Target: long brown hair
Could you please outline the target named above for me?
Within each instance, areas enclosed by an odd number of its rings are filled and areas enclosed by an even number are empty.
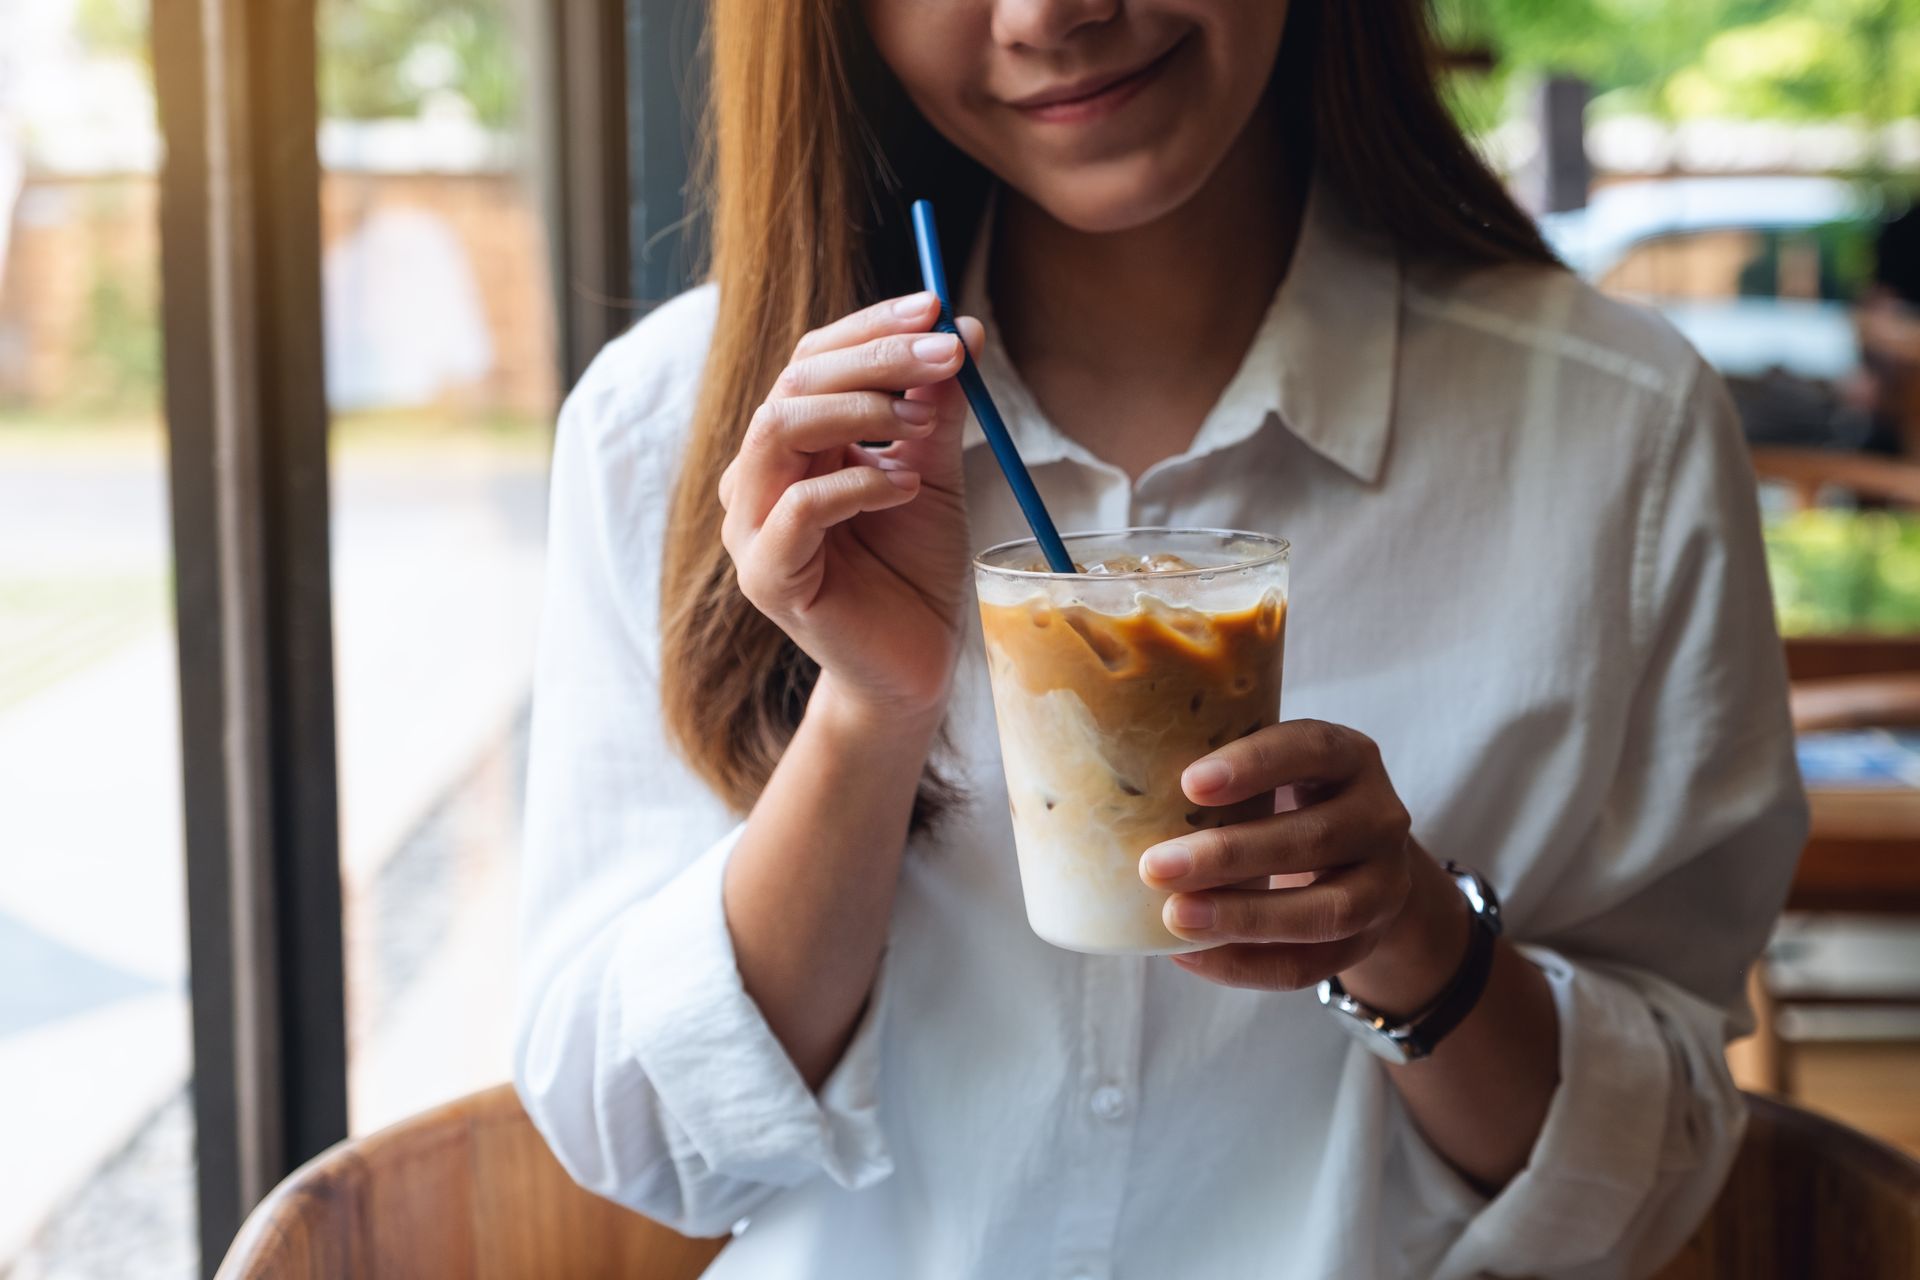
[[[746,424],[804,333],[875,298],[916,288],[906,207],[924,194],[940,206],[950,261],[960,261],[990,185],[989,175],[927,126],[871,48],[855,0],[713,0],[710,11],[711,72],[705,183],[711,221],[711,278],[718,286],[720,309],[670,514],[662,584],[664,710],[669,730],[686,760],[730,805],[747,810],[763,788],[800,719],[818,668],[740,595],[719,534],[718,478],[738,449]],[[1319,173],[1354,217],[1389,233],[1408,256],[1473,264],[1554,262],[1537,231],[1466,140],[1439,97],[1425,0],[1294,0],[1273,78],[1293,144],[1311,149]],[[924,821],[945,793],[930,771],[916,813]]]

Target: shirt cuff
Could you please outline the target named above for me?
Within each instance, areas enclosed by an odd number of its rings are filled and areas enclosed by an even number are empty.
[[[1440,1280],[1483,1275],[1559,1275],[1612,1256],[1625,1256],[1625,1239],[1659,1180],[1674,1081],[1673,1053],[1644,995],[1620,978],[1573,964],[1552,951],[1530,947],[1522,949],[1548,979],[1558,1014],[1561,1079],[1526,1167],[1490,1201],[1482,1200],[1415,1134],[1407,1144],[1418,1180],[1464,1209],[1479,1205],[1437,1268]]]
[[[879,1118],[880,1027],[885,1001],[884,965],[852,1041],[817,1096],[808,1086],[743,985],[722,902],[723,874],[743,828],[736,829],[650,898],[625,929],[611,969],[620,985],[620,1030],[607,1049],[635,1059],[667,1114],[676,1163],[691,1155],[715,1174],[779,1185],[796,1185],[822,1172],[844,1188],[860,1189],[887,1177],[894,1169]]]

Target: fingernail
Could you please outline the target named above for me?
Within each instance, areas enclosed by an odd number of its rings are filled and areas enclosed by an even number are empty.
[[[1225,785],[1230,780],[1231,772],[1227,765],[1217,760],[1206,759],[1189,766],[1184,775],[1184,785],[1190,791],[1211,791]]]
[[[891,401],[894,415],[901,421],[911,425],[922,426],[929,425],[934,419],[935,411],[933,407],[923,402],[900,398],[896,398]]]
[[[1190,872],[1193,862],[1192,854],[1186,846],[1177,841],[1150,848],[1142,857],[1142,868],[1148,877],[1158,880],[1166,880],[1181,877]]]
[[[903,318],[916,316],[927,310],[932,299],[932,294],[924,291],[895,300],[893,310],[896,315]]]
[[[913,490],[919,486],[920,478],[917,472],[905,470],[889,470],[882,471],[889,483],[900,490]]]
[[[944,364],[951,360],[957,352],[958,340],[951,335],[939,334],[920,338],[914,341],[911,348],[913,354],[917,359],[930,364]]]
[[[1172,927],[1189,930],[1206,930],[1213,926],[1215,918],[1215,906],[1211,899],[1203,895],[1183,894],[1169,899],[1168,913]]]

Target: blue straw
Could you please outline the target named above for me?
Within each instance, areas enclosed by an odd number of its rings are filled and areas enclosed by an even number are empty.
[[[1070,575],[1076,570],[974,362],[962,338],[963,364],[957,379],[1052,572]],[[921,198],[912,205],[912,218],[923,285],[936,294],[941,307],[933,331],[960,336],[955,322],[930,201]]]

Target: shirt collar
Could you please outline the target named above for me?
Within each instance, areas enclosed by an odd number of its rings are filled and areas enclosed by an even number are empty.
[[[1183,457],[1197,458],[1242,442],[1274,420],[1318,453],[1366,484],[1379,479],[1390,440],[1399,329],[1402,266],[1392,242],[1354,226],[1324,181],[1315,180],[1304,212],[1301,231],[1288,271],[1246,355]],[[1095,462],[1093,455],[1050,424],[1013,368],[992,319],[986,277],[996,202],[990,202],[959,292],[963,312],[982,318],[989,336],[979,362],[1025,461],[1031,466],[1066,459]],[[978,425],[970,420],[964,440],[968,447],[985,441]]]

